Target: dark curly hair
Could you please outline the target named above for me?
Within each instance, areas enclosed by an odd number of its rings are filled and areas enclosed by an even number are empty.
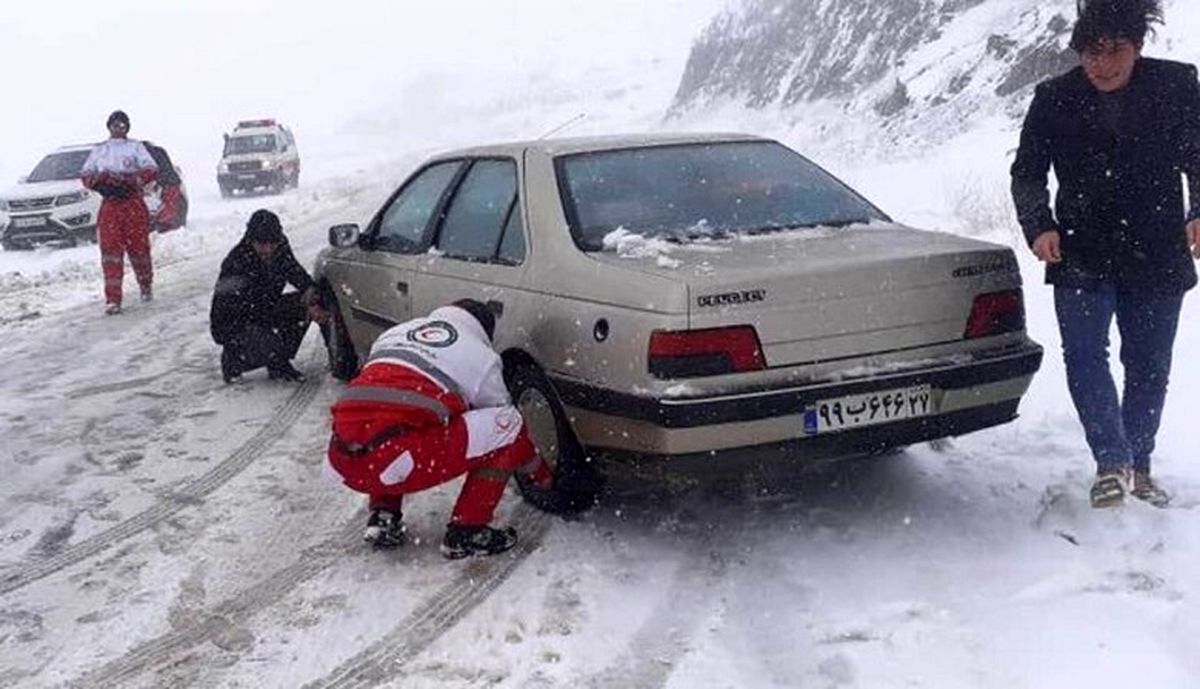
[[[1151,24],[1164,22],[1161,0],[1078,0],[1078,19],[1071,37],[1070,48],[1077,52],[1083,52],[1105,40],[1128,40],[1141,46],[1147,34],[1152,32]]]
[[[494,338],[495,324],[495,317],[491,309],[485,304],[473,299],[460,299],[450,304],[465,311],[474,317],[480,323],[490,341]]]

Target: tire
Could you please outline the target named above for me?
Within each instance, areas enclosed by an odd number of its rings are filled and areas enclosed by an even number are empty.
[[[543,458],[553,468],[554,488],[541,489],[520,473],[516,477],[517,485],[524,499],[539,510],[561,516],[573,516],[588,510],[596,504],[603,485],[603,476],[590,464],[590,460],[574,435],[556,392],[540,370],[531,365],[519,365],[510,372],[506,370],[506,380],[515,404],[521,412],[533,441]]]
[[[5,240],[0,242],[0,246],[7,251],[29,251],[33,249],[33,245],[31,243]]]
[[[336,300],[329,289],[325,287],[322,291],[322,303],[331,315],[329,323],[320,327],[325,343],[331,375],[336,379],[349,382],[358,372],[359,362]]]
[[[230,198],[233,194],[232,190],[224,186],[220,186],[220,192],[222,198],[226,199]]]

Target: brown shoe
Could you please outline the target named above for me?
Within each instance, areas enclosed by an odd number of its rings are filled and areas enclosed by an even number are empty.
[[[1090,501],[1093,508],[1106,508],[1118,506],[1123,504],[1125,497],[1130,491],[1130,472],[1126,469],[1100,471],[1094,480],[1090,492]]]
[[[1150,471],[1135,471],[1133,477],[1133,485],[1130,492],[1132,496],[1159,508],[1164,508],[1170,503],[1171,497],[1167,492],[1157,485],[1150,475]]]

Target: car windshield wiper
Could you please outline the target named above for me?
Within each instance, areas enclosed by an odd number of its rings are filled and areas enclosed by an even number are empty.
[[[656,235],[668,241],[682,244],[692,240],[703,239],[726,239],[730,237],[732,232],[727,229],[705,228],[707,229],[698,229],[678,230],[666,232]]]
[[[745,230],[744,229],[743,234],[752,235],[758,235],[776,232],[792,230],[826,228],[843,228],[851,225],[868,223],[869,221],[865,219],[840,219],[838,220],[825,220],[793,224],[767,226]]]

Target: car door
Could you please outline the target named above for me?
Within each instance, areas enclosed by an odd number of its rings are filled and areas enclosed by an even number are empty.
[[[445,197],[464,163],[456,160],[434,163],[413,174],[385,204],[365,232],[353,267],[339,272],[337,284],[332,285],[343,305],[343,317],[357,351],[364,353],[384,330],[412,317],[411,288],[414,267],[427,253],[436,210],[443,206]]]
[[[528,312],[527,298],[520,288],[526,254],[526,239],[518,185],[519,171],[517,162],[509,158],[485,158],[471,161],[439,219],[433,241],[434,251],[418,263],[412,300],[414,312],[422,314],[460,298],[472,298],[488,303],[497,315],[497,340],[510,331],[514,313]]]

